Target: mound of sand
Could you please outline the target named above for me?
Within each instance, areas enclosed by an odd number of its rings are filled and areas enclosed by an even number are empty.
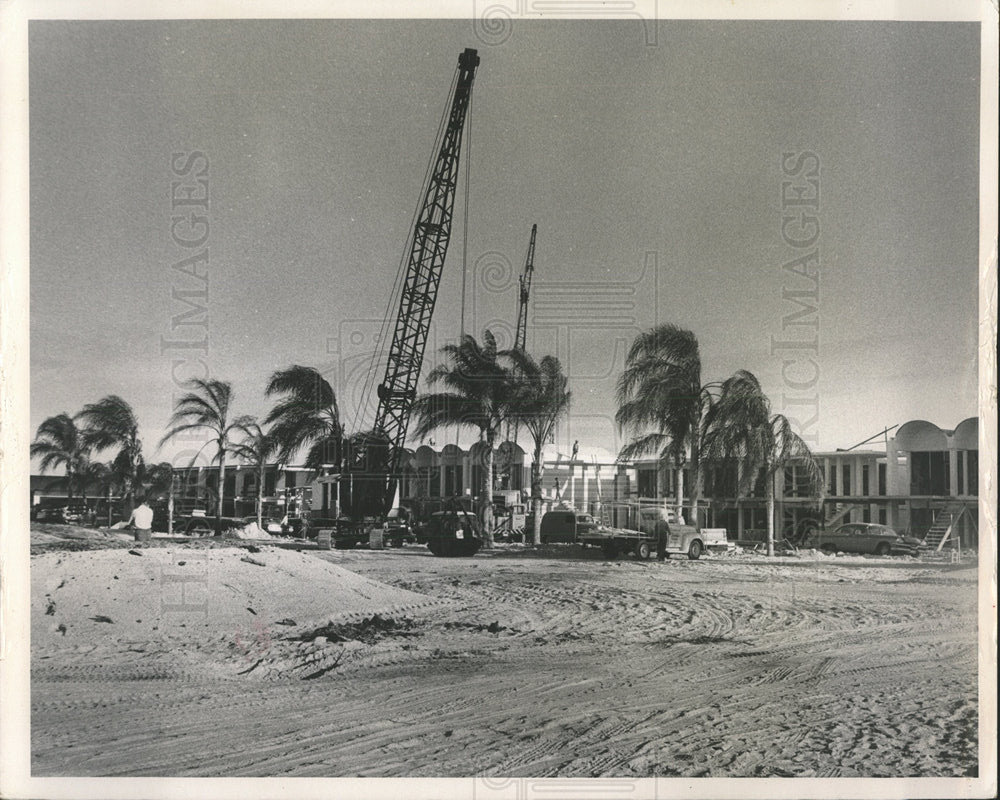
[[[123,646],[133,642],[157,642],[169,648],[172,642],[188,644],[196,640],[231,640],[256,629],[298,630],[332,621],[352,621],[373,615],[397,613],[439,602],[431,598],[366,578],[311,555],[277,548],[198,548],[181,546],[160,548],[116,549],[44,553],[31,557],[31,613],[32,643],[34,654],[86,647]]]

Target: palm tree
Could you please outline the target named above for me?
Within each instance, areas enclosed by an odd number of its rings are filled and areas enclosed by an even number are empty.
[[[287,463],[301,447],[308,447],[305,465],[316,472],[321,472],[324,466],[340,463],[344,430],[341,422],[338,402],[333,388],[316,368],[293,365],[287,369],[274,372],[269,379],[265,392],[267,396],[282,395],[264,420],[280,461]]]
[[[716,459],[732,459],[737,463],[739,478],[738,497],[746,494],[763,471],[767,511],[767,551],[769,556],[774,556],[775,481],[777,474],[793,464],[804,469],[812,492],[818,496],[822,489],[820,470],[809,447],[801,437],[792,430],[791,423],[783,414],[771,414],[771,405],[755,375],[741,369],[722,384],[719,396],[706,417],[703,457],[708,461]]]
[[[112,525],[112,501],[115,492],[122,490],[124,477],[115,468],[114,462],[93,462],[89,461],[81,475],[81,481],[84,491],[93,486],[107,502],[108,525]]]
[[[89,448],[81,432],[77,427],[73,418],[63,413],[44,420],[38,427],[35,438],[30,447],[30,456],[41,458],[39,465],[43,473],[53,467],[64,467],[68,498],[73,499],[77,479],[85,469],[88,462]]]
[[[170,492],[174,474],[173,466],[168,462],[161,462],[154,464],[143,463],[140,471],[138,484],[146,499],[156,498],[161,499]]]
[[[214,379],[193,378],[186,383],[187,392],[176,401],[175,409],[169,423],[172,426],[160,441],[160,446],[181,433],[193,430],[207,430],[212,436],[192,459],[192,465],[205,447],[213,444],[216,451],[212,460],[219,464],[216,533],[221,535],[225,484],[226,457],[232,448],[231,436],[237,425],[229,419],[233,395],[231,384]]]
[[[104,474],[108,467],[105,463],[90,461],[88,457],[81,465],[78,475],[82,501],[86,504],[88,497],[88,491],[93,487],[101,487],[103,484]]]
[[[568,380],[557,357],[546,355],[538,363],[525,351],[515,349],[504,353],[514,363],[515,390],[510,415],[527,430],[533,441],[533,456],[531,478],[533,525],[533,543],[539,546],[540,542],[543,467],[542,452],[544,444],[552,438],[558,421],[569,409],[571,393],[568,389]]]
[[[234,421],[234,430],[243,436],[243,439],[234,445],[231,452],[238,458],[249,464],[256,470],[257,480],[257,495],[256,510],[258,527],[262,527],[262,516],[266,465],[277,449],[276,441],[272,436],[264,432],[254,416],[241,416]]]
[[[672,324],[663,324],[638,335],[628,351],[625,369],[618,381],[616,421],[619,427],[635,437],[620,450],[619,460],[633,459],[652,452],[659,452],[662,467],[669,469],[672,461],[677,468],[676,506],[679,516],[683,513],[684,485],[682,467],[689,453],[692,477],[690,522],[697,525],[697,510],[701,492],[700,444],[703,418],[712,401],[711,385],[701,385],[701,365],[698,341],[692,332]]]
[[[88,404],[76,417],[84,423],[83,437],[88,446],[98,452],[109,448],[121,447],[114,461],[122,473],[125,498],[125,514],[131,514],[140,466],[142,462],[142,444],[139,438],[137,419],[130,405],[117,395],[110,395],[93,404]]]
[[[471,427],[477,430],[484,444],[483,453],[484,480],[479,502],[485,530],[486,548],[493,547],[492,497],[494,470],[494,450],[500,429],[512,406],[514,387],[511,371],[499,362],[496,342],[492,332],[485,330],[482,346],[470,335],[463,335],[459,343],[445,345],[441,350],[450,363],[440,364],[432,370],[427,379],[430,385],[443,384],[449,391],[430,393],[417,398],[411,410],[417,421],[413,436],[421,438],[441,427]]]

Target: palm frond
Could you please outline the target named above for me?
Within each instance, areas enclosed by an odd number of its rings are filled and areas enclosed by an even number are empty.
[[[652,432],[636,438],[624,445],[621,449],[618,456],[618,461],[629,461],[637,459],[655,452],[662,455],[664,451],[672,449],[672,440],[667,434]]]
[[[214,444],[216,451],[211,460],[223,464],[226,453],[230,446],[229,435],[233,427],[229,420],[230,409],[233,397],[232,385],[227,382],[214,379],[193,378],[184,385],[188,391],[176,401],[175,408],[169,423],[171,426],[160,441],[160,446],[184,432],[199,430],[204,430],[209,436],[209,440],[199,449],[198,455],[210,444]]]
[[[75,418],[83,423],[83,436],[87,445],[98,451],[117,446],[133,449],[138,439],[138,422],[130,405],[117,395],[108,395],[96,403],[85,405]]]
[[[269,426],[269,433],[282,460],[289,460],[302,448],[330,438],[343,438],[344,433],[336,396],[332,387],[316,368],[299,365],[293,365],[286,369],[277,371],[271,375],[265,390],[266,396],[283,395],[265,417],[264,424]]]
[[[479,431],[483,439],[494,439],[501,425],[511,414],[515,401],[516,391],[510,369],[501,363],[495,338],[488,329],[483,335],[483,346],[471,335],[463,335],[458,344],[447,344],[440,350],[446,360],[431,371],[426,380],[430,386],[439,386],[445,390],[427,394],[417,398],[411,410],[416,422],[413,435],[421,438],[441,427],[471,427]]]

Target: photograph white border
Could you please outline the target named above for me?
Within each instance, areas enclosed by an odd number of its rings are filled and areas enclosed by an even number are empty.
[[[218,778],[35,778],[30,776],[29,588],[28,498],[29,458],[29,251],[28,84],[27,32],[29,19],[414,18],[471,18],[475,0],[420,5],[410,2],[335,3],[301,0],[250,3],[231,0],[131,2],[112,0],[97,2],[8,0],[0,5],[0,340],[0,796],[7,798],[246,798],[326,798],[330,796],[399,797],[471,797],[476,779]],[[580,18],[638,17],[729,20],[768,19],[980,21],[981,28],[979,326],[980,517],[979,596],[980,778],[843,779],[638,779],[631,797],[745,798],[750,797],[928,797],[974,798],[996,796],[996,676],[997,632],[996,519],[997,172],[998,17],[996,7],[988,2],[785,2],[768,2],[635,0],[615,7],[633,12],[580,14],[594,4],[563,2]],[[549,797],[600,796],[601,779],[557,782],[567,793],[547,792]],[[525,0],[515,4],[524,19],[545,19]]]

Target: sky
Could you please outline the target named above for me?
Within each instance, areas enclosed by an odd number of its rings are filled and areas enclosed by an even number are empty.
[[[634,334],[666,321],[691,329],[698,337],[705,383],[747,368],[759,377],[776,411],[790,415],[816,450],[850,447],[887,427],[918,417],[950,429],[977,411],[979,26],[966,23],[749,22],[660,21],[654,35],[642,21],[515,21],[502,44],[480,39],[468,21],[307,21],[32,22],[29,41],[31,210],[31,425],[115,393],[133,404],[149,460],[174,460],[182,445],[157,447],[184,379],[197,374],[232,382],[237,413],[265,415],[267,376],[294,363],[318,367],[336,387],[349,431],[363,426],[358,408],[374,339],[382,325],[459,54],[476,46],[480,55],[452,235],[424,367],[426,376],[445,342],[488,328],[509,344],[516,314],[516,287],[532,224],[539,225],[527,344],[534,355],[558,354],[570,379],[573,407],[557,439],[617,451],[615,384]],[[175,202],[208,193],[208,208]]]

